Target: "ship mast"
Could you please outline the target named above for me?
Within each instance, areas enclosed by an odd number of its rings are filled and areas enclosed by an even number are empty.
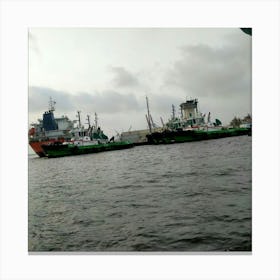
[[[95,114],[95,121],[94,119],[95,125],[95,129],[97,129],[98,125],[98,119],[96,111]]]
[[[210,111],[208,114],[207,123],[210,123],[211,121],[211,116]]]
[[[148,115],[146,115],[146,117],[150,133],[151,133],[152,130],[151,125],[151,118],[149,106],[148,97],[146,96],[147,111]]]
[[[81,122],[80,115],[81,111],[77,111],[77,113],[76,117],[78,117],[79,128],[81,128]]]
[[[151,125],[148,115],[147,117],[147,113],[145,116],[148,124],[150,134],[151,132],[152,128],[151,130]]]
[[[152,116],[150,116],[150,118],[151,124],[153,128],[156,128],[156,126],[153,120]]]
[[[166,126],[164,124],[163,118],[161,116],[160,118],[162,125],[162,127]]]
[[[174,121],[175,117],[175,107],[173,103],[172,105],[172,118]]]
[[[54,102],[50,96],[49,105],[49,111],[51,112],[55,111],[55,107],[54,107],[56,103],[55,100]]]
[[[90,115],[87,115],[87,123],[85,124],[88,124],[89,128],[91,127],[90,120]]]

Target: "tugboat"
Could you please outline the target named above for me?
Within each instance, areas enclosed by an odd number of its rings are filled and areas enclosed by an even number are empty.
[[[150,129],[150,133],[146,136],[149,144],[166,144],[196,141],[214,139],[234,136],[245,135],[249,135],[251,129],[245,128],[231,128],[223,127],[222,123],[219,119],[215,119],[215,122],[211,122],[211,115],[209,111],[206,123],[205,118],[205,114],[203,115],[198,109],[198,99],[192,99],[187,99],[185,103],[180,104],[181,113],[181,117],[175,117],[175,112],[174,105],[172,105],[172,116],[170,120],[164,126],[164,130],[155,132],[151,131],[151,123],[149,123],[150,118],[149,115],[149,108],[148,111],[148,118],[147,116],[148,125]]]
[[[88,127],[86,130],[81,124],[80,115],[80,111],[78,111],[78,127],[74,128],[71,132],[73,137],[68,141],[61,142],[59,141],[41,145],[45,155],[49,158],[61,157],[75,155],[87,154],[108,151],[124,149],[133,147],[132,143],[128,141],[115,141],[113,136],[109,141],[107,136],[103,132],[98,124],[97,114],[95,112],[95,121],[93,126],[90,122],[90,117],[91,116],[87,115],[87,121]]]
[[[102,152],[107,151],[117,150],[131,148],[134,146],[131,142],[125,141],[121,141],[117,142],[113,141],[100,142],[97,140],[91,140],[86,135],[84,138],[77,141],[60,143],[61,142],[55,143],[57,142],[47,145],[42,145],[44,152],[48,158],[51,158],[69,156],[87,154]]]

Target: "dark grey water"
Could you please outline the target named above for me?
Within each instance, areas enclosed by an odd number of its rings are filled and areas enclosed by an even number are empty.
[[[90,251],[94,252],[107,251],[188,251],[251,251],[251,197],[252,193],[251,170],[251,137],[242,136],[199,142],[152,146],[140,146],[125,150],[53,159],[39,158],[35,156],[29,157],[29,208],[28,235],[29,251]]]

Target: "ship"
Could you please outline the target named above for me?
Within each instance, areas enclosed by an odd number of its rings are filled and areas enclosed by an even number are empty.
[[[38,123],[32,123],[28,133],[29,140],[29,144],[35,153],[40,157],[44,157],[46,156],[41,146],[49,144],[56,142],[57,144],[58,142],[62,143],[70,140],[72,136],[71,132],[74,128],[75,121],[71,121],[68,117],[63,115],[60,117],[55,118],[54,114],[56,102],[50,97],[48,110],[43,113],[42,119],[38,119]]]
[[[88,127],[84,127],[81,122],[81,112],[77,110],[77,120],[71,121],[66,115],[56,119],[54,115],[55,107],[55,102],[50,98],[48,111],[44,112],[42,119],[38,119],[38,123],[32,123],[29,132],[29,144],[36,154],[40,157],[57,157],[75,155],[92,153],[130,148],[134,145],[128,141],[115,141],[114,136],[109,140],[107,135],[105,135],[98,124],[98,120],[97,113],[95,113],[95,118],[93,126],[91,124],[89,115],[87,115],[87,123]]]
[[[135,145],[128,141],[105,141],[101,142],[95,139],[93,140],[86,136],[81,139],[70,142],[56,142],[42,145],[42,149],[44,150],[45,155],[49,158],[53,158],[69,156],[89,154],[110,151],[125,149],[131,148]]]
[[[251,135],[251,127],[227,127],[223,126],[221,121],[217,118],[213,123],[211,120],[211,113],[209,112],[206,121],[206,114],[201,113],[198,108],[198,99],[194,98],[191,98],[180,104],[181,113],[180,117],[175,117],[175,108],[172,104],[172,114],[171,118],[163,127],[162,131],[152,131],[152,119],[149,112],[149,107],[148,110],[148,114],[146,117],[150,131],[146,136],[149,144],[167,144],[197,141],[214,139],[244,135]]]
[[[91,126],[89,116],[88,114],[88,122],[89,126],[86,130],[82,127],[80,125],[72,130],[73,136],[70,141],[63,141],[65,142],[58,141],[46,144],[41,145],[45,155],[49,158],[52,158],[70,156],[88,154],[109,151],[131,148],[135,145],[128,141],[123,141],[117,140],[116,142],[114,136],[109,139],[103,132],[99,126],[97,126],[97,115],[95,112],[95,125]]]

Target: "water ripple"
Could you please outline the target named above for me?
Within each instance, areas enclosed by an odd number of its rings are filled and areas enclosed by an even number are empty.
[[[161,252],[174,251],[251,251],[251,228],[252,224],[251,213],[251,164],[251,137],[242,136],[215,140],[168,145],[140,146],[132,149],[81,156],[52,159],[40,159],[32,156],[29,160],[28,246],[30,251],[89,251],[96,252],[157,251]]]

